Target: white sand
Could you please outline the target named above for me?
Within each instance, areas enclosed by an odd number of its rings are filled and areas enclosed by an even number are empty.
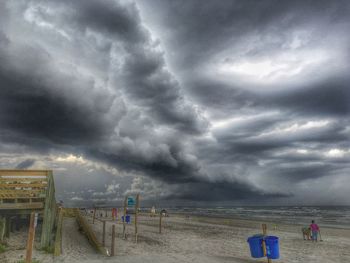
[[[138,245],[134,241],[134,225],[127,225],[128,240],[122,240],[122,224],[117,224],[116,251],[116,257],[105,257],[96,253],[91,247],[84,236],[78,232],[75,220],[71,218],[64,218],[63,239],[63,255],[54,259],[49,255],[37,252],[33,255],[42,262],[123,262],[127,263],[150,262],[154,263],[189,262],[193,263],[226,262],[236,263],[251,262],[267,262],[267,259],[252,259],[249,252],[249,248],[246,240],[248,236],[261,232],[261,222],[250,221],[192,217],[188,219],[180,215],[164,218],[164,226],[162,235],[158,233],[158,218],[151,218],[143,215],[140,219]],[[333,262],[345,263],[350,262],[350,230],[321,228],[323,242],[314,243],[302,240],[302,235],[299,226],[285,225],[278,224],[275,231],[274,224],[268,223],[269,234],[280,237],[280,249],[281,259],[272,262],[283,262],[287,263],[296,262],[316,262],[320,263]],[[0,262],[16,262],[21,252],[24,256],[24,250],[5,252],[6,261],[0,260]],[[96,220],[93,226],[91,218],[87,218],[100,240],[102,239],[102,223]],[[107,229],[106,246],[110,250],[111,236],[111,228],[112,222],[107,222]]]

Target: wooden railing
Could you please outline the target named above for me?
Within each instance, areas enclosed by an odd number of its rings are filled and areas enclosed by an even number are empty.
[[[0,208],[7,209],[11,208],[15,209],[26,208],[33,208],[33,206],[39,208],[43,208],[44,203],[46,196],[47,190],[49,186],[48,181],[49,181],[50,171],[46,170],[0,170]]]
[[[97,251],[102,254],[106,256],[110,256],[110,255],[107,249],[100,243],[91,227],[88,223],[84,217],[80,212],[79,209],[74,209],[78,225],[83,229],[83,231],[90,243],[95,249]]]

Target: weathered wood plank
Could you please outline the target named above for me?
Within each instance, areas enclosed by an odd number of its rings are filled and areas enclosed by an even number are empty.
[[[0,188],[12,188],[14,187],[29,188],[27,187],[32,188],[46,188],[47,186],[46,184],[30,183],[10,183],[6,184],[0,184]],[[17,190],[16,188],[15,190]]]
[[[12,194],[0,193],[0,199],[7,200],[14,199],[12,200],[16,201],[16,199],[43,199],[45,198],[44,194],[27,194],[23,193],[19,194]]]
[[[48,176],[51,171],[52,170],[0,170],[0,176]]]
[[[0,206],[0,210],[5,210],[22,209],[43,209],[44,207],[44,203],[42,202],[34,202],[30,203],[1,203]]]
[[[41,182],[47,184],[47,177],[37,178],[33,178],[17,177],[0,177],[0,182]]]
[[[39,193],[45,193],[45,190],[39,189],[13,189],[11,190],[1,190],[0,194],[17,195],[24,194],[28,195],[29,194],[33,194],[35,195]],[[26,188],[28,188],[27,186]]]
[[[41,199],[45,199],[45,197],[35,196],[29,196],[31,197],[26,196],[22,196],[14,198],[12,197],[6,196],[8,197],[1,197],[0,195],[0,200],[8,200],[6,201],[10,200],[21,199],[19,200],[29,199],[27,200],[31,199],[35,199],[35,200]],[[5,204],[10,202],[4,202],[4,204]],[[37,202],[36,200],[35,202],[33,203]],[[20,203],[25,203],[23,202],[22,202]],[[29,205],[29,202],[28,203]]]

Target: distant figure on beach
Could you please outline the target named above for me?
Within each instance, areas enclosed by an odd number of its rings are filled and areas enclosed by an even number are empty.
[[[312,220],[310,227],[312,234],[312,238],[313,242],[317,242],[317,239],[319,231],[319,226],[314,222],[316,221]]]
[[[169,215],[167,211],[168,210],[162,209],[161,212],[162,216],[168,217]]]
[[[118,211],[117,208],[112,208],[112,216],[113,220],[119,219],[118,218],[118,214],[117,216]]]
[[[309,227],[303,227],[302,229],[303,239],[306,240],[311,240],[311,228]]]
[[[155,217],[156,215],[156,211],[155,206],[152,206],[150,215],[151,217]]]

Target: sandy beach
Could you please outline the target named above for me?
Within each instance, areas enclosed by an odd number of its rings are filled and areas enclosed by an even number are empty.
[[[159,234],[159,218],[145,215],[140,216],[138,243],[135,243],[133,224],[127,225],[127,240],[122,240],[122,223],[116,223],[116,235],[115,250],[116,256],[108,257],[98,254],[91,246],[84,235],[79,232],[75,218],[63,218],[62,255],[56,258],[42,251],[35,251],[33,258],[43,262],[123,262],[127,263],[148,262],[232,262],[236,263],[249,262],[267,262],[267,259],[251,259],[246,238],[254,234],[261,233],[261,222],[245,220],[176,215],[164,218],[162,234]],[[350,262],[350,230],[330,228],[322,228],[322,242],[314,243],[302,240],[300,226],[272,223],[268,223],[268,234],[278,236],[280,240],[280,259],[275,261],[288,263],[297,262],[317,262],[321,263],[332,262]],[[18,232],[12,233],[7,252],[1,254],[1,262],[8,263],[17,262],[25,256],[25,240],[26,232],[23,230]],[[84,216],[94,231],[98,239],[102,242],[102,222],[96,219],[93,225],[91,216]],[[110,252],[112,221],[107,221],[105,246]]]

